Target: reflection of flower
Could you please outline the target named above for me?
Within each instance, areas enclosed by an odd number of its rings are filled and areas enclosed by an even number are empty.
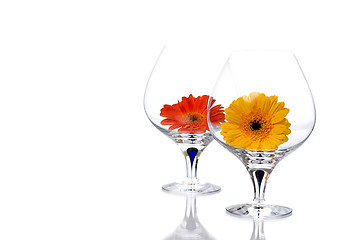
[[[232,102],[229,107],[225,109],[226,117],[227,122],[221,124],[222,129],[221,133],[224,137],[225,142],[234,147],[252,150],[276,150],[280,144],[288,141],[287,135],[291,133],[290,126],[291,125],[285,117],[289,113],[289,109],[284,108],[285,104],[284,102],[278,102],[278,96],[273,96],[267,97],[265,94],[254,92],[248,96],[244,96],[237,99]]]
[[[167,118],[161,121],[161,125],[171,125],[168,130],[173,130],[178,129],[178,132],[185,133],[198,134],[203,133],[209,130],[207,123],[207,107],[209,96],[207,95],[199,96],[195,98],[191,93],[188,98],[183,96],[181,101],[176,104],[170,105],[165,104],[161,111],[161,116]],[[210,119],[214,124],[219,126],[224,120],[224,113],[222,105],[216,105],[210,109]],[[211,107],[215,101],[216,100],[212,100]]]

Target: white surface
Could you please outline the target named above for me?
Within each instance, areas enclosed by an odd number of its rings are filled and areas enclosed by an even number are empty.
[[[161,239],[169,235],[181,221],[184,213],[185,199],[161,193],[160,185],[184,178],[185,170],[182,155],[174,144],[151,125],[144,114],[142,100],[146,82],[160,49],[167,40],[202,43],[210,48],[239,49],[283,49],[295,52],[307,77],[315,98],[317,113],[316,128],[307,142],[277,166],[269,181],[266,198],[270,202],[292,207],[295,213],[290,218],[265,223],[266,239],[357,239],[360,211],[359,169],[361,160],[359,152],[360,134],[359,98],[361,73],[361,37],[359,33],[361,18],[358,1],[236,1],[174,0],[96,1],[36,1],[0,1],[0,239]],[[214,141],[201,157],[199,168],[200,180],[216,183],[223,187],[221,194],[197,199],[199,220],[216,239],[249,239],[252,231],[252,222],[235,219],[225,214],[224,206],[250,201],[252,197],[251,182],[242,164]]]

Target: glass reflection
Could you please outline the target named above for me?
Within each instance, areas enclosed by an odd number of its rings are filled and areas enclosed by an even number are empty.
[[[253,219],[253,232],[251,238],[251,240],[265,240],[264,227],[264,219],[263,217],[259,217],[255,216]]]
[[[211,236],[208,232],[199,221],[197,213],[196,200],[196,194],[186,194],[186,205],[185,216],[180,224],[172,234],[163,240],[215,240],[215,238]]]

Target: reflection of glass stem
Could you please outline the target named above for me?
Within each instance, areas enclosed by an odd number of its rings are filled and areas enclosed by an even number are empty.
[[[249,172],[251,176],[254,188],[254,204],[257,206],[261,206],[262,204],[265,200],[265,190],[267,183],[267,181],[271,172],[271,170],[267,169],[268,170],[253,169],[249,169]]]
[[[253,231],[252,235],[251,240],[265,240],[264,227],[264,219],[261,217],[254,217],[253,220]]]
[[[168,237],[164,240],[187,240],[191,239],[208,240],[215,240],[207,231],[202,225],[199,221],[197,214],[196,200],[196,196],[191,194],[187,195],[186,204],[186,208],[184,217],[181,223],[173,233]]]
[[[183,218],[182,224],[186,229],[191,231],[196,229],[197,227],[197,223],[199,226],[199,222],[197,214],[196,205],[196,198],[194,197],[187,197],[186,203],[186,207],[184,219]]]

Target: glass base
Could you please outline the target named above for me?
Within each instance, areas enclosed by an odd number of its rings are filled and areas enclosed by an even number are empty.
[[[238,205],[233,205],[226,208],[227,213],[233,216],[240,217],[254,217],[275,218],[280,218],[287,217],[291,215],[292,215],[292,209],[287,207],[275,205],[267,205],[245,204],[236,204]]]
[[[221,188],[221,187],[218,186],[213,184],[207,183],[202,184],[198,183],[196,184],[182,183],[178,183],[174,182],[174,183],[167,184],[162,186],[162,190],[169,193],[176,194],[186,194],[190,193],[199,195],[210,194],[220,192]]]

